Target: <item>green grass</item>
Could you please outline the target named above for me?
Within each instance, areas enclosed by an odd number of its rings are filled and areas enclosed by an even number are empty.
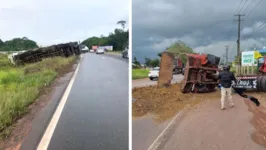
[[[138,79],[147,78],[148,76],[149,70],[141,69],[132,69],[132,78],[133,80]]]
[[[107,51],[108,53],[115,54],[121,54],[123,52],[121,51]]]
[[[36,100],[39,95],[42,88],[51,84],[51,83],[56,77],[59,72],[63,67],[72,63],[75,61],[76,57],[63,58],[59,57],[46,59],[40,62],[19,67],[15,67],[8,62],[7,57],[0,56],[0,117],[0,138],[6,137],[9,133],[8,127],[17,119],[27,112],[27,107],[31,104]]]

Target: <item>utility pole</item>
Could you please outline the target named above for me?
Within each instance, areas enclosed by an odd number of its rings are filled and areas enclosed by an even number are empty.
[[[225,53],[226,56],[225,55],[226,58],[226,64],[228,64],[228,45],[225,46],[226,50],[225,48],[226,52],[226,55]]]
[[[237,14],[233,16],[237,16],[238,18],[238,19],[234,21],[238,21],[238,32],[237,47],[237,53],[238,61],[237,59],[239,65],[240,63],[240,55],[241,57],[240,50],[240,25],[241,21],[245,21],[243,20],[241,20],[241,16],[246,16],[243,14]]]

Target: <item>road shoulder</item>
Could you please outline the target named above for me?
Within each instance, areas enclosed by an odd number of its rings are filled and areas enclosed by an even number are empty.
[[[52,82],[52,84],[46,87],[42,90],[40,95],[34,103],[29,106],[27,114],[18,120],[16,122],[12,127],[11,133],[9,137],[0,142],[0,149],[13,149],[11,150],[23,149],[27,150],[31,149],[35,149],[46,127],[49,122],[52,115],[56,107],[59,102],[61,97],[65,90],[78,64],[72,64],[59,74],[57,78]]]
[[[244,101],[251,103],[245,99],[245,100],[234,94],[235,105],[236,104],[234,108],[228,108],[224,111],[220,110],[220,103],[219,99],[215,100],[211,100],[199,106],[195,109],[187,113],[182,120],[175,129],[172,137],[168,140],[163,149],[167,150],[184,149],[196,150],[200,149],[209,150],[232,149],[242,149],[249,150],[253,149],[260,150],[266,149],[257,144],[251,139],[251,135],[254,131],[254,127],[251,125],[250,121],[252,117],[252,113],[249,112],[247,107]]]

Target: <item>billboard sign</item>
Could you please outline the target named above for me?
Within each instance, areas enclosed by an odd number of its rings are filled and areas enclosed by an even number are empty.
[[[99,47],[97,46],[92,46],[92,49],[95,50]]]
[[[242,52],[241,58],[242,66],[256,66],[257,64],[257,62],[255,58],[255,54],[254,51],[246,51]]]
[[[99,48],[101,48],[105,50],[113,51],[113,46],[99,46]]]

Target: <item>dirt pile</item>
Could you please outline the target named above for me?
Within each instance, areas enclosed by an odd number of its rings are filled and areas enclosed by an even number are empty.
[[[149,113],[155,114],[157,116],[156,120],[161,121],[163,121],[170,118],[174,116],[177,112],[185,107],[189,107],[193,106],[198,103],[206,101],[208,99],[213,99],[218,100],[216,99],[220,98],[220,94],[218,91],[210,93],[198,94],[192,93],[194,94],[184,94],[180,92],[181,86],[180,82],[179,84],[175,84],[170,86],[167,88],[158,88],[155,86],[144,87],[138,88],[133,89],[133,91],[132,95],[135,100],[135,101],[132,105],[132,113],[133,117],[137,117],[142,116]]]
[[[174,66],[173,61],[174,57],[171,53],[165,52],[163,52],[161,58],[160,69],[158,83],[158,87],[167,87],[171,85],[171,81],[173,76],[173,64]]]

